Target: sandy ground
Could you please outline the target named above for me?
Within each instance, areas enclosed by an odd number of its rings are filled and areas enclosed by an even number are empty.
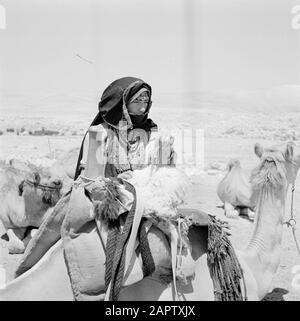
[[[207,211],[229,221],[232,233],[231,239],[236,248],[240,249],[244,247],[252,232],[253,228],[253,223],[243,218],[233,219],[228,219],[224,217],[222,209],[218,207],[221,203],[218,198],[216,192],[217,185],[225,173],[219,170],[208,170],[213,163],[219,163],[224,165],[231,158],[236,158],[240,159],[242,166],[249,172],[256,165],[258,161],[253,151],[254,144],[257,140],[264,145],[270,145],[270,140],[266,141],[259,139],[247,139],[240,137],[228,137],[226,138],[206,138],[204,152],[205,170],[199,173],[190,177],[192,184],[186,202],[188,207],[195,208],[199,208]],[[21,155],[25,158],[37,160],[50,152],[55,154],[55,151],[68,150],[74,147],[79,147],[81,142],[81,136],[56,136],[50,138],[46,136],[19,136],[12,134],[7,134],[0,137],[0,159]],[[292,284],[292,279],[296,276],[292,272],[293,267],[300,264],[300,257],[298,256],[291,232],[288,228],[284,228],[283,237],[283,247],[280,265],[277,273],[273,281],[273,292],[265,298],[268,300],[285,300],[289,301],[300,300],[300,290],[293,289]],[[7,272],[7,281],[11,280],[15,269],[22,255],[9,255],[6,248],[7,244],[6,239],[0,239],[0,247],[2,258],[2,262]],[[298,177],[295,194],[295,202],[296,218],[300,219],[299,209],[300,207],[300,178]],[[300,241],[300,230],[297,230],[297,236]],[[289,210],[287,208],[286,215],[288,219]],[[287,203],[289,204],[290,194],[289,194]]]

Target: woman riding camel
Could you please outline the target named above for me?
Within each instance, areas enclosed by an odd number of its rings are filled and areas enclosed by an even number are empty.
[[[119,175],[125,177],[130,174],[133,170],[144,167],[146,163],[145,157],[146,147],[152,139],[153,140],[158,129],[157,126],[148,116],[152,103],[151,98],[152,90],[149,84],[140,79],[132,77],[124,77],[113,82],[104,91],[98,106],[99,111],[92,123],[86,135],[83,140],[75,173],[75,181],[80,174],[89,178],[104,177],[115,177]],[[170,157],[170,163],[173,163],[173,157]]]

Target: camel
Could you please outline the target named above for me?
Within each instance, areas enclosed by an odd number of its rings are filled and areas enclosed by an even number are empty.
[[[18,254],[23,253],[27,244],[34,233],[33,228],[25,238],[28,226],[38,228],[44,219],[51,211],[63,193],[68,188],[66,184],[61,189],[63,182],[58,178],[57,173],[54,174],[48,171],[12,158],[9,165],[3,165],[0,174],[0,201],[2,205],[0,211],[0,223],[2,226],[1,230],[7,234],[9,240],[8,245],[9,254]],[[38,187],[44,185],[44,190]]]
[[[259,166],[252,171],[251,182],[253,191],[252,198],[256,205],[256,212],[253,235],[243,251],[235,250],[242,268],[246,287],[246,294],[248,300],[261,300],[269,291],[272,279],[276,272],[279,265],[284,218],[284,211],[288,185],[294,182],[300,165],[300,156],[296,157],[293,153],[293,144],[287,143],[283,152],[278,148],[264,149],[259,145],[255,145],[255,153],[260,159]],[[73,295],[65,263],[62,242],[58,241],[32,268],[8,284],[0,292],[0,300],[73,300]],[[191,228],[188,235],[192,248],[192,257],[195,263],[196,274],[186,285],[178,284],[177,291],[181,300],[214,300],[214,290],[207,263],[207,236],[196,229]],[[129,275],[126,284],[121,291],[119,300],[174,300],[173,284],[161,282],[153,275],[146,278],[137,278],[133,275]],[[171,266],[170,250],[165,235],[153,225],[148,232],[149,245],[155,262],[159,264],[163,258],[165,269]],[[101,296],[104,300],[105,293]]]
[[[251,196],[252,192],[251,185],[247,176],[245,172],[244,172],[238,159],[231,159],[227,165],[228,171],[224,177],[219,183],[217,189],[217,194],[220,199],[224,205],[224,213],[226,217],[233,218],[237,218],[241,214],[246,214],[250,219],[254,219],[254,211],[255,204],[251,204]]]

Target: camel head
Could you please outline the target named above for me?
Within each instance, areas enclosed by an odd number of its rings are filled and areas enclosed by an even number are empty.
[[[240,161],[237,159],[232,159],[228,162],[227,166],[227,170],[230,171],[234,168],[241,167]]]
[[[286,197],[287,189],[289,185],[294,183],[296,178],[299,167],[299,159],[294,154],[294,143],[290,142],[277,146],[273,146],[269,148],[264,148],[258,143],[254,146],[255,154],[259,157],[260,161],[259,165],[252,171],[250,181],[252,185],[253,192],[252,199],[256,199],[258,192],[265,188],[269,190],[273,190],[280,193],[284,190],[284,197]]]
[[[291,142],[290,142],[264,149],[259,143],[255,144],[255,153],[260,159],[259,169],[262,169],[266,167],[277,169],[278,174],[285,177],[287,184],[294,184],[300,164],[300,153],[297,157],[295,154],[295,143]]]
[[[63,184],[61,180],[56,178],[52,178],[50,173],[44,169],[36,169],[26,173],[24,178],[19,185],[19,196],[22,196],[24,198],[25,208],[25,214],[28,221],[30,225],[38,227],[42,222],[48,210],[49,209],[54,207],[62,195],[62,188]]]

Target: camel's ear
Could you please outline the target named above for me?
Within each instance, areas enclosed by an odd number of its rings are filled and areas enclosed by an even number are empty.
[[[263,151],[263,147],[258,143],[256,143],[254,149],[256,155],[257,155],[260,159],[262,155],[264,150]]]
[[[286,148],[285,153],[284,155],[286,160],[291,161],[293,160],[294,154],[294,143],[290,142],[288,142]]]

